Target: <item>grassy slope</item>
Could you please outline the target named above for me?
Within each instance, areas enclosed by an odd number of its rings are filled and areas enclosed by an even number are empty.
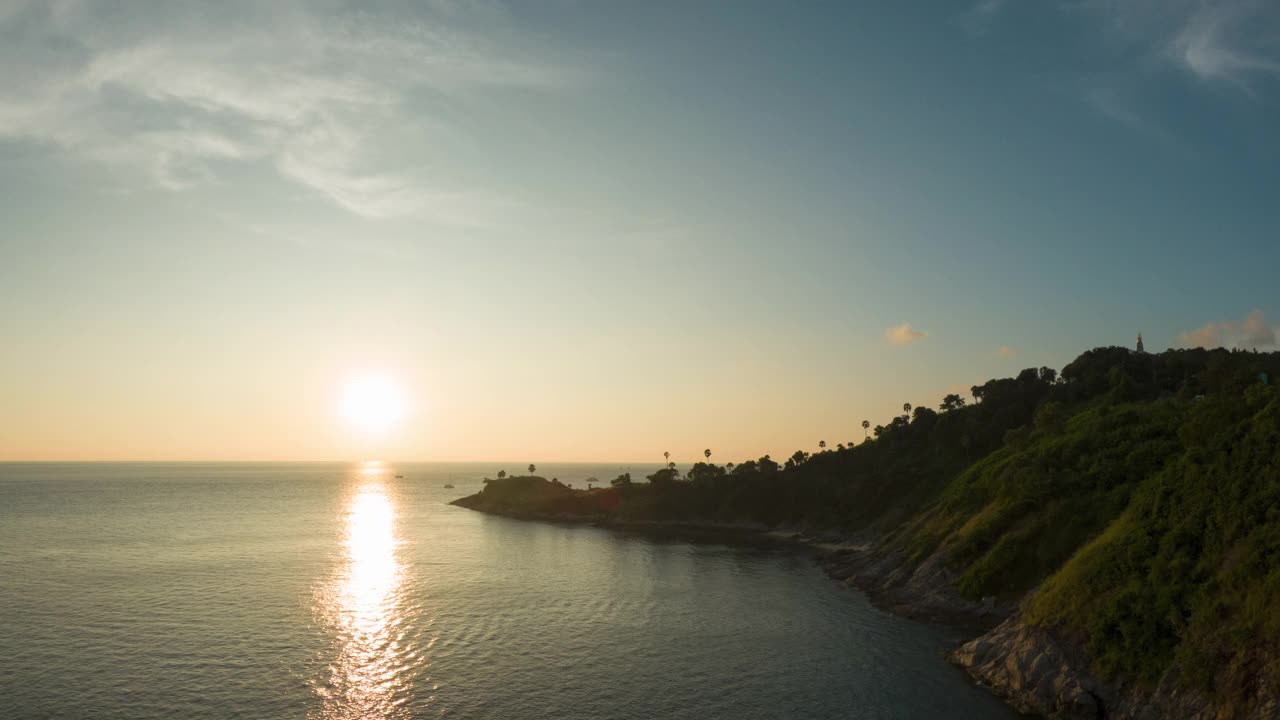
[[[1029,601],[1026,614],[1032,621],[1065,627],[1084,638],[1101,671],[1154,683],[1172,669],[1182,683],[1216,691],[1226,699],[1243,697],[1259,680],[1280,688],[1280,531],[1280,392],[1259,385],[1248,392],[1244,403],[1228,398],[1206,399],[1189,411],[1181,428],[1182,452],[1136,489],[1134,499],[1122,516],[1066,563]]]

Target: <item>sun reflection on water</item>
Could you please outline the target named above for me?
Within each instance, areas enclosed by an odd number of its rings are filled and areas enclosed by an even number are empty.
[[[324,701],[318,717],[327,720],[376,717],[393,718],[408,716],[408,662],[412,657],[404,646],[403,620],[400,605],[404,571],[397,557],[396,512],[392,497],[384,482],[385,469],[379,464],[366,464],[357,469],[356,488],[345,506],[345,565],[321,593],[318,609],[325,624],[333,629],[342,644],[328,670],[328,681],[316,689]]]

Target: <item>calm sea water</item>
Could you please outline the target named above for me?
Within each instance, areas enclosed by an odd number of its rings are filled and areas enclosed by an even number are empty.
[[[479,489],[481,475],[497,468],[467,465],[147,464],[0,464],[0,718],[497,718],[510,720],[556,718],[992,718],[1012,715],[940,656],[959,636],[877,612],[863,597],[827,579],[801,551],[664,540],[591,528],[513,521],[448,506],[447,501]],[[614,476],[618,468],[577,465],[540,468],[567,481]]]

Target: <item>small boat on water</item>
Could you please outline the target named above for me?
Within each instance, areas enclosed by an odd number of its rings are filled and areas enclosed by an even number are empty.
[[[403,475],[399,474],[395,475],[395,478],[403,478]]]
[[[443,487],[447,489],[451,489],[455,487],[452,483],[445,483]]]
[[[451,489],[455,487],[452,482],[452,478],[451,473],[443,487],[447,489]]]

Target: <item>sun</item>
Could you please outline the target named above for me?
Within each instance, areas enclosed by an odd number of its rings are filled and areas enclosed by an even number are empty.
[[[373,434],[384,433],[394,428],[403,418],[406,412],[405,395],[399,385],[388,377],[375,375],[362,375],[349,379],[342,395],[341,415],[354,429]]]

